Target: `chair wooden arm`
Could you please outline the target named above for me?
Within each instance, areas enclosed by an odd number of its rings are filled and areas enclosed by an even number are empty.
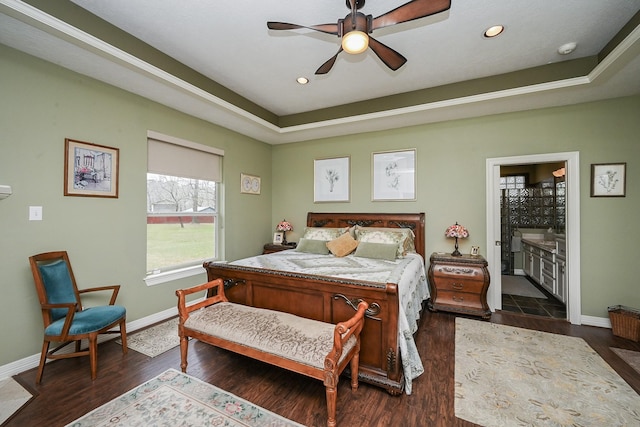
[[[78,290],[79,294],[101,291],[110,290],[112,291],[112,295],[110,299],[109,305],[114,305],[118,295],[120,287],[120,285],[111,285],[109,286],[95,287]]]
[[[67,312],[60,336],[61,341],[66,341],[68,336],[69,330],[73,321],[74,316],[79,306],[78,303],[58,303],[54,304],[46,303],[41,305],[42,312],[48,315],[50,320],[50,310],[57,308],[64,308],[68,309]]]
[[[224,293],[224,283],[222,279],[215,279],[215,280],[189,288],[176,290],[176,294],[178,298],[178,309],[180,318],[182,323],[187,320],[190,312],[223,301],[228,301]],[[205,299],[195,304],[187,305],[186,296],[198,292],[207,290],[217,288],[216,295]]]

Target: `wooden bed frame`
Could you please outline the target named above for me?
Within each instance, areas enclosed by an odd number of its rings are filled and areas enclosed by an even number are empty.
[[[359,380],[384,388],[392,395],[402,394],[404,384],[403,373],[399,350],[398,335],[399,297],[396,283],[359,282],[351,280],[230,265],[222,263],[206,262],[204,266],[210,281],[220,278],[224,279],[227,298],[233,302],[291,313],[299,316],[336,324],[352,317],[360,301],[366,301],[369,305],[361,338]],[[368,227],[409,228],[414,231],[416,251],[425,259],[425,213],[395,214],[367,213],[307,213],[307,227],[344,227],[356,225]]]

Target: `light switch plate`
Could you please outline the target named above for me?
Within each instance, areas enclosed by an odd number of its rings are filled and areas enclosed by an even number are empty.
[[[29,220],[32,221],[38,221],[42,220],[43,210],[42,206],[30,206],[29,209]]]

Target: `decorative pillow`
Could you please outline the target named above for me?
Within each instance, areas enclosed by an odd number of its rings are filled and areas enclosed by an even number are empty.
[[[354,251],[358,245],[358,241],[351,237],[350,233],[344,233],[339,237],[333,240],[326,243],[327,248],[331,251],[331,253],[337,257],[342,257],[347,255]]]
[[[315,240],[330,241],[340,236],[346,232],[348,228],[340,227],[342,228],[320,227],[306,227],[302,237],[311,240]]]
[[[308,253],[318,254],[322,254],[324,255],[329,254],[329,249],[327,248],[326,241],[322,240],[316,240],[301,238],[297,244],[296,251]]]
[[[415,236],[412,230],[408,228],[390,228],[362,227],[358,226],[356,229],[357,240],[361,242],[384,243],[390,244],[394,242],[397,246],[397,257],[400,258],[405,256],[409,252],[415,252],[415,244],[414,242]]]
[[[396,259],[398,245],[394,243],[380,243],[364,242],[360,242],[357,247],[354,256],[359,257],[388,260],[392,261]]]

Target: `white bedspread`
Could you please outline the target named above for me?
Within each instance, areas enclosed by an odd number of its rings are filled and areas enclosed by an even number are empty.
[[[413,336],[417,330],[422,302],[429,297],[429,292],[423,258],[419,254],[411,253],[404,258],[392,261],[350,256],[339,258],[332,255],[322,255],[299,252],[294,250],[287,250],[266,255],[262,255],[231,262],[230,265],[285,271],[304,274],[328,276],[354,280],[360,280],[378,283],[382,285],[388,283],[397,283],[400,303],[398,324],[398,336],[405,380],[405,393],[412,394],[412,380],[422,374],[424,370]]]

